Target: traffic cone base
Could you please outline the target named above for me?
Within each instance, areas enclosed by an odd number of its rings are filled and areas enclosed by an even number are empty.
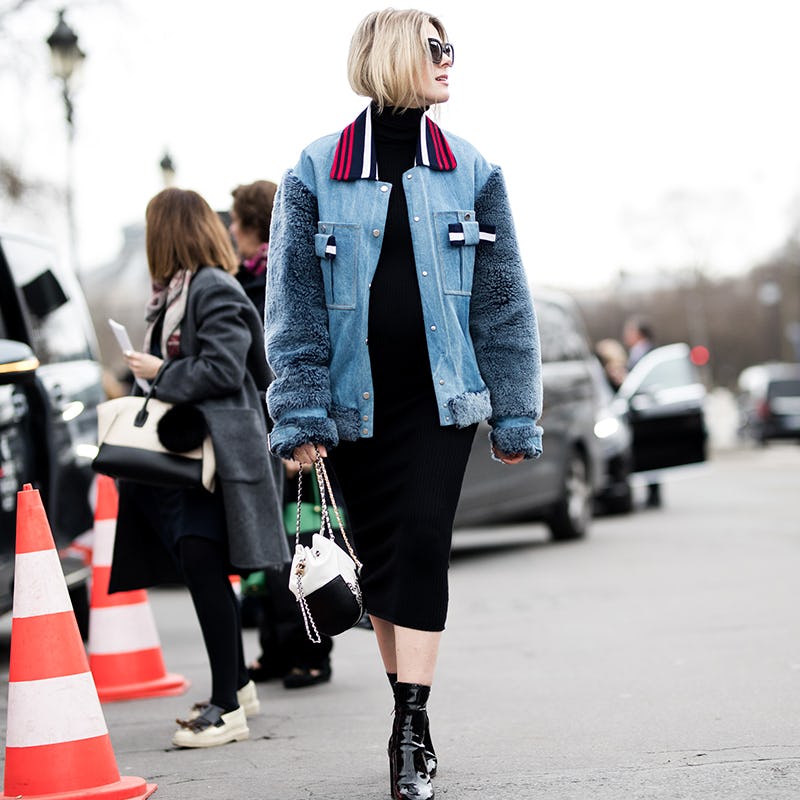
[[[39,492],[27,484],[18,496],[14,598],[9,669],[4,786],[0,800],[95,800],[145,800],[157,787],[138,777],[120,777],[96,688],[69,599],[68,592]]]
[[[51,793],[34,795],[26,794],[23,800],[146,800],[157,790],[157,784],[148,784],[140,777],[124,776],[114,783],[75,791]],[[21,800],[20,795],[5,795],[0,795],[0,800]]]

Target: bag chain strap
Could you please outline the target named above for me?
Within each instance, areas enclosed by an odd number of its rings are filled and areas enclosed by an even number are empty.
[[[317,450],[314,465],[318,485],[320,489],[320,499],[322,523],[320,531],[328,534],[328,538],[335,540],[335,537],[329,515],[328,499],[329,499],[341,534],[350,556],[359,570],[362,566],[347,535],[324,462]],[[295,545],[299,544],[301,522],[302,482],[302,467],[298,474],[298,486]]]
[[[350,555],[359,571],[362,566],[356,555],[347,535],[345,529],[322,457],[315,448],[316,455],[314,465],[320,495],[321,515],[322,522],[319,532],[327,533],[329,538],[335,540],[329,515],[327,499],[330,499],[339,528]],[[306,565],[302,561],[298,566],[295,575],[298,592],[298,601],[307,635],[310,641],[317,644],[321,643],[321,637],[310,613],[302,586],[301,578]],[[302,483],[303,471],[301,467],[298,473],[298,483],[296,525],[295,548],[299,543],[301,523]]]

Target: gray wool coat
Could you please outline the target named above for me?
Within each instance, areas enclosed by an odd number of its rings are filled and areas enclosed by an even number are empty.
[[[264,351],[262,319],[236,279],[219,268],[201,267],[190,283],[186,313],[181,324],[180,353],[165,369],[156,386],[156,396],[165,402],[193,402],[203,413],[214,446],[218,488],[223,494],[231,566],[243,573],[289,562],[290,556],[282,515],[282,463],[268,452],[264,394],[271,378]],[[125,481],[120,481],[118,513],[110,591],[122,591],[180,581],[175,566],[157,531],[137,509]]]

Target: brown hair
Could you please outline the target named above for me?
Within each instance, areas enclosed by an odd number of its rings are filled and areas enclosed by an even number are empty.
[[[360,23],[352,37],[348,59],[348,76],[351,87],[359,95],[369,97],[376,102],[381,112],[386,105],[402,109],[421,107],[425,104],[419,93],[426,63],[431,60],[426,31],[428,23],[434,27],[444,42],[447,33],[440,20],[427,12],[411,9],[403,10],[387,9],[371,12]]]
[[[259,180],[249,184],[237,186],[231,193],[233,197],[233,210],[239,220],[240,228],[256,232],[262,242],[268,242],[274,198],[278,187],[274,182],[263,180]]]
[[[193,272],[203,265],[217,266],[232,274],[238,271],[238,263],[229,236],[221,220],[201,195],[194,191],[167,187],[151,199],[146,208],[146,250],[149,269],[152,280],[165,285],[179,270],[186,269]]]

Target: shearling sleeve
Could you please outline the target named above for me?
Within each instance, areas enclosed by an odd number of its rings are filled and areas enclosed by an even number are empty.
[[[275,375],[267,393],[268,409],[274,423],[270,436],[270,447],[274,453],[284,458],[291,458],[294,449],[301,444],[314,443],[332,447],[339,443],[336,427],[328,415],[331,401],[329,374],[330,342],[322,276],[314,248],[314,239],[318,218],[316,198],[291,170],[284,175],[275,198],[271,225],[265,313],[265,342],[267,359]]]
[[[482,243],[477,247],[470,311],[470,330],[480,372],[490,391],[492,410],[490,439],[497,448],[506,454],[521,453],[527,458],[538,457],[542,451],[542,428],[537,424],[542,408],[541,361],[536,316],[520,254],[504,181],[500,168],[494,167],[475,201],[476,218],[482,224],[496,227],[496,241]]]

